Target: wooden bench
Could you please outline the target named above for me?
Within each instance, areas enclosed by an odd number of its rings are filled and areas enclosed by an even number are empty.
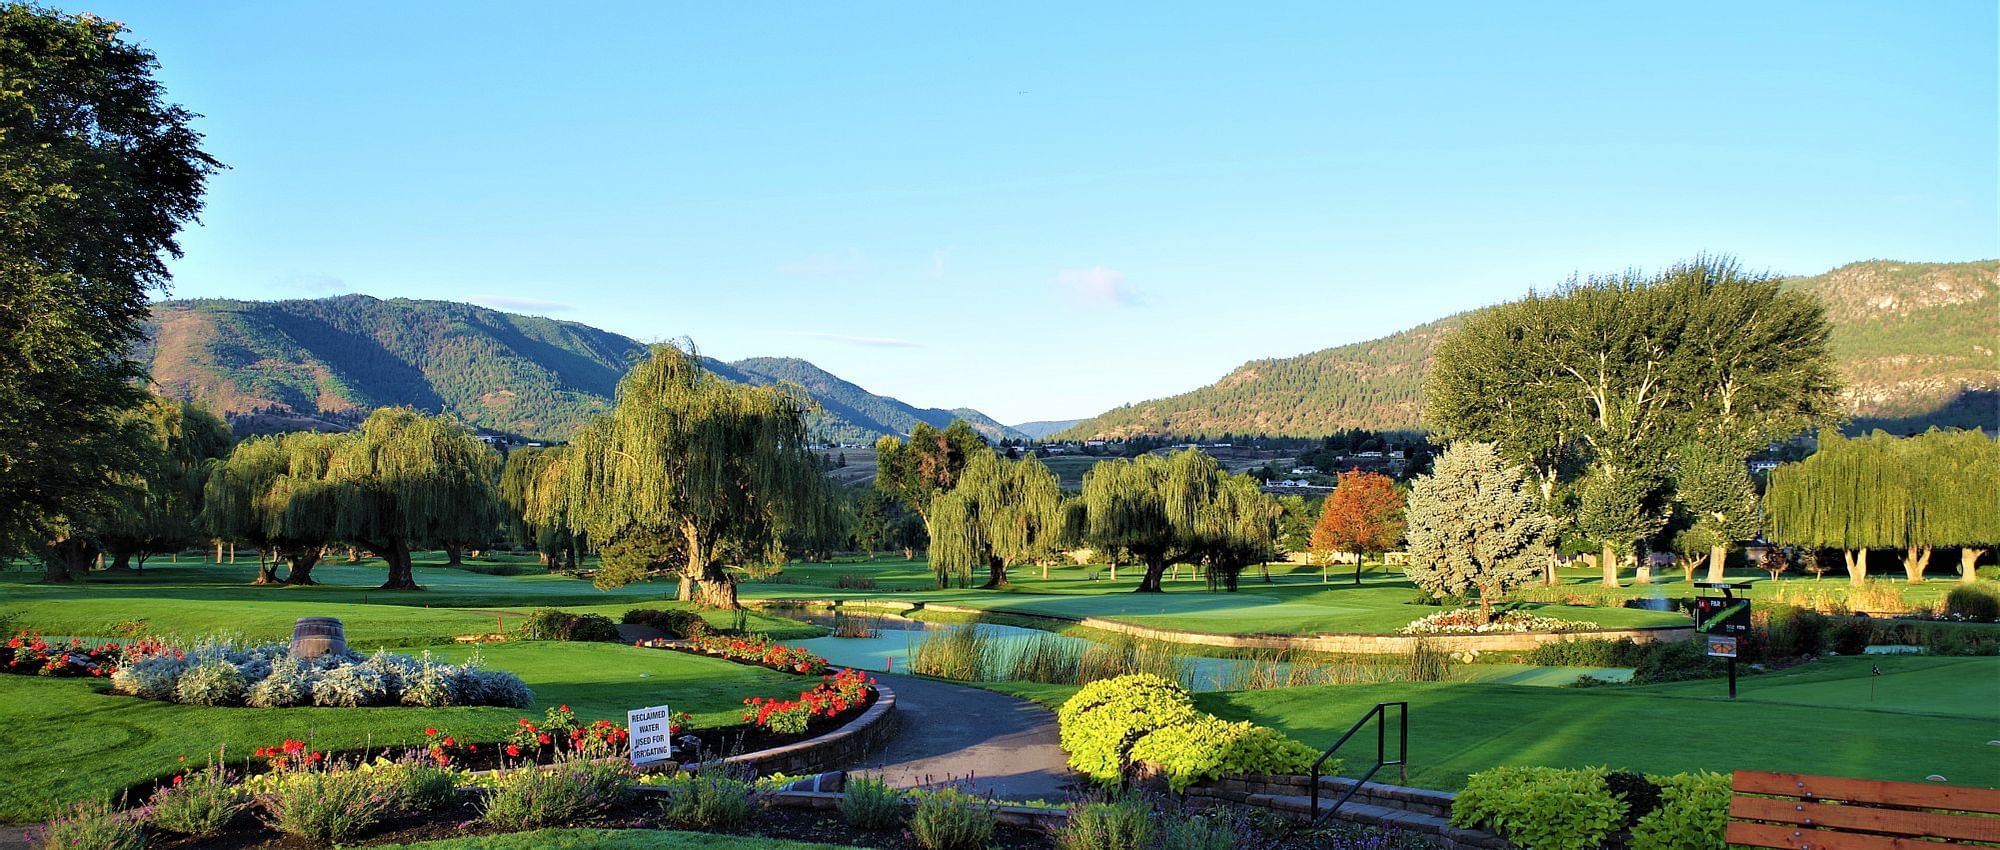
[[[1727,841],[1732,845],[1800,850],[1923,850],[1977,842],[2000,845],[2000,791],[1932,784],[1893,782],[1737,770],[1733,775]]]

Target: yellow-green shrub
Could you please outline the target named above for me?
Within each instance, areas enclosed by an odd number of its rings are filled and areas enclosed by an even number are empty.
[[[1139,739],[1131,748],[1129,760],[1158,766],[1174,791],[1181,791],[1196,782],[1224,777],[1251,774],[1283,775],[1304,773],[1318,754],[1309,747],[1273,729],[1246,722],[1231,723],[1209,715],[1201,715],[1189,722],[1155,729]]]
[[[1087,683],[1058,710],[1061,747],[1068,753],[1070,767],[1100,782],[1118,782],[1130,762],[1130,750],[1137,740],[1156,729],[1193,722],[1198,716],[1188,692],[1174,682],[1153,674],[1134,674]]]
[[[1500,767],[1473,774],[1453,804],[1451,823],[1461,828],[1487,828],[1519,846],[1545,850],[1588,850],[1601,846],[1607,837],[1624,825],[1628,809],[1624,801],[1612,793],[1603,781],[1607,772],[1604,768],[1574,770],[1540,767]]]
[[[1661,789],[1661,806],[1640,819],[1632,828],[1630,846],[1633,850],[1723,850],[1728,820],[1728,807],[1731,794],[1730,778],[1727,774],[1699,773],[1647,777]]]

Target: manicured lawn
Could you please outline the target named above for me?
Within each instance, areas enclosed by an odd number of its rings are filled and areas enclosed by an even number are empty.
[[[662,704],[693,713],[697,727],[737,723],[744,697],[794,695],[812,680],[699,656],[607,644],[521,642],[494,645],[479,650],[485,665],[519,674],[536,693],[538,705],[528,710],[496,708],[320,708],[264,709],[185,706],[109,694],[104,682],[0,674],[0,776],[8,777],[0,796],[0,821],[23,821],[47,815],[57,803],[110,792],[175,771],[181,755],[196,761],[226,744],[232,759],[293,736],[325,749],[421,743],[426,726],[480,741],[500,740],[523,714],[538,717],[545,708],[568,703],[582,720],[611,719],[622,724],[627,709]],[[451,647],[439,653],[458,658],[470,651]]]
[[[1470,773],[1500,765],[1588,766],[1602,764],[1654,773],[1756,769],[1920,782],[1935,773],[1958,785],[2000,787],[2000,747],[1989,744],[2000,730],[2000,658],[1855,657],[1828,659],[1788,671],[1743,678],[1738,701],[1728,701],[1721,679],[1617,688],[1574,689],[1482,684],[1398,684],[1313,687],[1196,695],[1200,707],[1230,720],[1251,720],[1283,730],[1317,748],[1329,745],[1377,702],[1410,701],[1411,784],[1456,790]],[[1064,686],[999,684],[989,686],[1056,707],[1076,689]],[[1373,762],[1373,742],[1363,733],[1343,753],[1352,775]]]
[[[1266,583],[1258,571],[1247,572],[1237,593],[1212,593],[1187,570],[1180,581],[1166,581],[1167,593],[1134,594],[1139,568],[1124,569],[1114,582],[1102,565],[1055,567],[1045,581],[1037,567],[1015,570],[1012,586],[1004,590],[935,589],[928,566],[920,562],[882,560],[872,563],[789,565],[784,574],[790,583],[762,582],[744,584],[741,595],[755,599],[868,599],[902,603],[937,602],[989,610],[1070,617],[1099,617],[1148,626],[1223,633],[1390,633],[1439,608],[1410,604],[1416,591],[1397,569],[1375,565],[1366,569],[1361,586],[1349,585],[1351,568],[1336,568],[1332,583],[1321,583],[1318,568],[1287,564],[1272,566],[1274,582]],[[1538,615],[1593,622],[1608,628],[1686,624],[1686,618],[1676,613],[1636,609],[1533,604],[1524,606]],[[840,575],[865,575],[877,581],[876,591],[835,589],[833,585]]]
[[[660,830],[558,829],[545,829],[504,835],[465,837],[413,844],[382,845],[387,848],[406,848],[428,850],[540,850],[544,848],[574,848],[578,850],[853,850],[839,845],[785,841],[762,838]]]

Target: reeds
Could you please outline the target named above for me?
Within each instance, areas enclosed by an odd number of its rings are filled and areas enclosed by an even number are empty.
[[[879,616],[849,614],[837,611],[831,628],[833,637],[842,638],[874,638],[880,636]]]
[[[949,627],[940,631],[926,631],[925,636],[910,649],[909,656],[912,670],[918,674],[967,681],[991,680],[993,648],[989,639],[973,623]]]

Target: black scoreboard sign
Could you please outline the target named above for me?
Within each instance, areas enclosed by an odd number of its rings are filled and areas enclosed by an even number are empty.
[[[1750,600],[1701,597],[1695,599],[1694,622],[1697,631],[1705,634],[1727,636],[1744,636],[1750,632]]]

